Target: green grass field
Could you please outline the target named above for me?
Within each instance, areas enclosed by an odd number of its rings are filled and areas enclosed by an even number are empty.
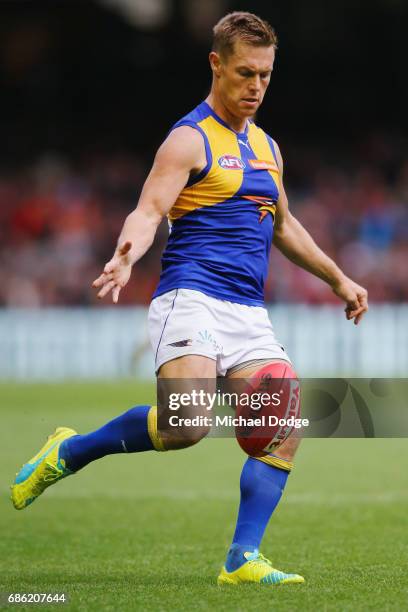
[[[208,439],[192,449],[165,454],[151,453],[109,457],[89,466],[81,473],[50,488],[32,507],[17,513],[9,500],[8,486],[22,462],[34,454],[56,425],[70,425],[82,432],[92,430],[137,402],[146,403],[154,396],[154,389],[127,382],[120,384],[0,385],[1,435],[1,495],[0,592],[67,592],[70,599],[64,610],[250,610],[309,611],[408,610],[407,547],[408,471],[408,440],[306,440],[300,450],[284,496],[268,528],[261,549],[280,569],[302,573],[307,579],[306,585],[279,587],[242,586],[220,589],[215,582],[232,535],[237,510],[239,474],[244,457],[235,440]]]

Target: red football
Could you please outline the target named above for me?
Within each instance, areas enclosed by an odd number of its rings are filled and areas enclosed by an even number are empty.
[[[276,362],[263,367],[252,376],[240,397],[240,401],[236,411],[236,416],[238,420],[235,430],[237,440],[242,449],[250,456],[261,456],[272,452],[289,437],[300,416],[300,384],[295,372],[290,364]]]

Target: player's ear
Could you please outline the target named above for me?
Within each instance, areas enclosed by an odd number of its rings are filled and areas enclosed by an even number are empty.
[[[209,55],[209,60],[211,68],[213,72],[214,76],[218,77],[220,76],[221,68],[221,62],[220,57],[218,53],[214,51],[211,51]]]

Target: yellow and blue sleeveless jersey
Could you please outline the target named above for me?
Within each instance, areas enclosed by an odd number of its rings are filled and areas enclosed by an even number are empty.
[[[153,297],[178,288],[195,289],[215,298],[253,306],[262,306],[264,302],[264,285],[268,270],[268,263],[273,234],[274,219],[279,193],[279,169],[272,139],[261,129],[249,121],[243,134],[235,132],[218,116],[206,102],[202,102],[199,106],[175,124],[172,129],[184,125],[191,126],[202,134],[205,144],[207,163],[203,170],[188,181],[169,213],[170,235],[162,259],[162,271],[159,284]]]

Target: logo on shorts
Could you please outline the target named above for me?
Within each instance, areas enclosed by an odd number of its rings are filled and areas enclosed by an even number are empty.
[[[178,341],[171,343],[170,343],[166,346],[178,347],[182,347],[191,346],[193,341],[191,340],[193,339],[186,339],[184,340]]]
[[[218,163],[220,167],[224,169],[235,170],[241,170],[245,168],[245,163],[238,157],[231,155],[227,154],[222,156],[218,159]]]
[[[211,346],[214,350],[218,352],[222,352],[223,351],[223,347],[217,341],[212,334],[212,333],[207,330],[203,330],[199,332],[198,331],[197,343],[203,345],[207,345]]]

